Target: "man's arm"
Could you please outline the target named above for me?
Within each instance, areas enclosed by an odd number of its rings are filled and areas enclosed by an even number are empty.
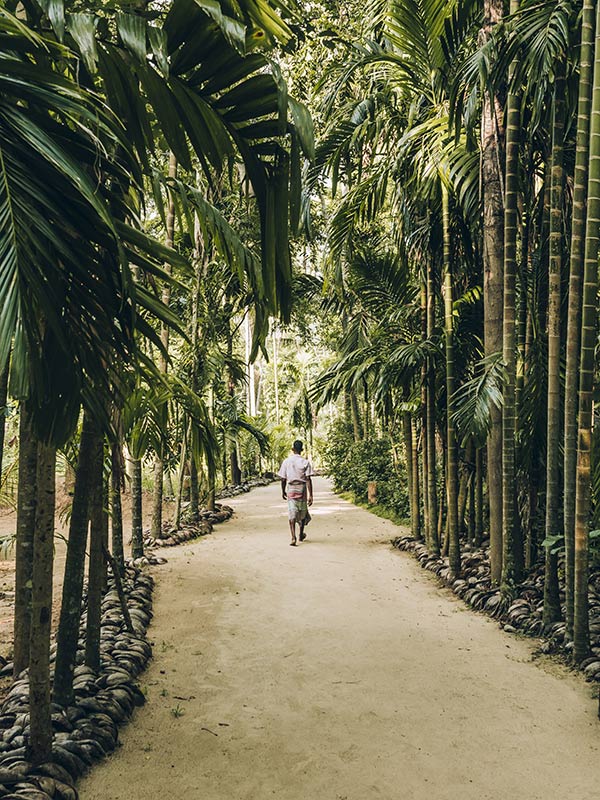
[[[282,497],[285,501],[287,499],[286,486],[287,482],[286,478],[281,478]]]
[[[309,506],[311,506],[313,502],[313,488],[312,481],[310,477],[308,477],[307,480],[307,493],[308,497],[307,501]]]

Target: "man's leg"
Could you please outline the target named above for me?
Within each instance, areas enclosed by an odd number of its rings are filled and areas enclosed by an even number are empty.
[[[296,545],[296,524],[295,520],[290,520],[289,522],[291,537],[291,543],[289,544]]]
[[[306,539],[305,526],[306,523],[304,519],[299,523],[299,538],[301,542],[305,540]]]

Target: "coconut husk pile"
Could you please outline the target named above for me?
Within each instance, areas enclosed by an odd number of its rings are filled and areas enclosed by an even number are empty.
[[[474,609],[485,613],[499,621],[501,627],[508,632],[517,632],[536,637],[544,637],[540,652],[570,655],[574,643],[565,640],[565,621],[554,622],[545,631],[543,621],[544,565],[537,566],[526,579],[508,594],[491,585],[489,547],[473,548],[465,544],[461,559],[462,566],[460,579],[452,581],[448,559],[429,555],[424,543],[409,536],[403,536],[392,541],[394,547],[413,554],[423,568],[433,572],[461,598]],[[579,665],[588,681],[600,681],[600,571],[590,578],[590,619],[591,655]],[[564,590],[561,586],[561,599],[564,613]]]
[[[144,532],[144,549],[175,546],[211,533],[214,525],[230,520],[234,512],[231,507],[221,504],[215,504],[215,510],[202,510],[199,514],[198,519],[194,521],[184,516],[180,525],[176,528],[171,520],[163,522],[162,529],[163,536],[159,538],[151,537],[149,529]],[[158,559],[146,556],[147,563],[164,563],[164,559]],[[141,558],[139,566],[144,565]]]
[[[278,479],[274,474],[269,472],[261,476],[249,479],[238,485],[232,486],[226,486],[217,494],[220,499],[233,497],[248,492],[257,487],[270,485],[270,484]]]
[[[132,567],[127,567],[123,583],[134,632],[127,631],[114,581],[110,576],[108,590],[102,603],[101,668],[98,674],[84,664],[85,634],[85,613],[82,622],[74,681],[75,699],[74,704],[65,708],[53,703],[52,712],[54,739],[51,761],[34,766],[26,760],[29,731],[28,682],[26,671],[17,678],[0,707],[0,798],[28,800],[77,800],[75,782],[93,763],[110,753],[117,747],[119,726],[128,720],[135,707],[143,704],[144,698],[135,680],[146,667],[153,652],[145,634],[152,616],[153,578]],[[12,664],[7,664],[0,672],[4,676],[12,673]],[[50,655],[54,661],[56,645]]]

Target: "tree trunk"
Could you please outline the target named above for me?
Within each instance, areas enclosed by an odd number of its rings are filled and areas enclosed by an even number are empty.
[[[500,126],[503,114],[498,96],[484,98],[482,114],[482,143],[481,182],[483,189],[483,247],[484,347],[486,356],[501,353],[503,349],[503,245],[504,211],[501,163],[501,143],[502,133]],[[502,529],[502,413],[494,408],[491,414],[491,425],[487,446],[487,484],[488,488],[491,576],[493,585],[499,585],[502,577],[503,542]],[[503,0],[484,0],[484,26],[479,39],[482,45],[488,41],[494,27],[503,18]]]
[[[83,420],[69,531],[60,616],[57,638],[57,649],[53,695],[54,702],[64,706],[72,704],[73,698],[73,674],[78,644],[81,615],[85,560],[89,514],[89,504],[93,481],[94,457],[96,443],[99,433],[95,421],[86,410]]]
[[[574,543],[577,443],[578,384],[581,328],[582,287],[585,243],[586,206],[588,173],[590,117],[594,36],[594,0],[584,0],[582,18],[576,156],[573,195],[572,230],[570,264],[566,350],[564,439],[564,467],[563,516],[565,549],[566,640],[573,640],[574,591]]]
[[[458,517],[458,459],[455,423],[453,417],[453,408],[456,379],[454,344],[454,326],[452,284],[452,275],[449,208],[449,199],[447,187],[442,184],[443,249],[444,257],[444,295],[445,329],[446,381],[447,422],[447,454],[446,459],[448,524],[448,545],[451,579],[456,579],[461,573],[461,562]]]
[[[187,456],[187,426],[184,419],[184,430],[180,454],[180,465],[178,487],[174,519],[174,525],[177,530],[180,525],[183,494]]]
[[[132,550],[132,559],[142,558],[144,554],[143,531],[143,505],[142,482],[142,463],[141,459],[131,459],[131,469],[132,473],[131,488],[131,494],[132,532],[131,536]]]
[[[574,661],[579,664],[589,653],[590,646],[589,627],[588,586],[589,569],[588,556],[589,545],[588,536],[591,484],[591,453],[593,402],[593,386],[597,317],[598,263],[598,250],[600,215],[600,4],[597,4],[596,17],[593,87],[590,132],[590,149],[584,270],[580,364],[576,493],[574,551],[574,612],[573,625]]]
[[[427,432],[427,378],[428,372],[426,363],[424,361],[421,372],[421,435],[420,439],[422,458],[422,484],[423,506],[423,523],[426,547],[430,550],[430,529],[428,485]],[[427,286],[424,280],[421,285],[421,335],[422,341],[426,341],[427,337]]]
[[[550,230],[549,237],[549,293],[548,316],[548,382],[546,480],[546,508],[545,537],[550,538],[562,534],[560,507],[560,474],[559,470],[561,427],[561,337],[560,333],[563,220],[562,208],[563,204],[564,176],[563,158],[565,102],[565,66],[563,61],[557,65],[554,89],[551,182]],[[561,618],[558,576],[558,557],[549,545],[545,549],[545,567],[543,623],[547,626]]]
[[[413,536],[418,539],[422,538],[421,532],[420,511],[420,477],[417,439],[415,422],[411,416],[411,448],[412,470],[412,489],[411,493],[412,499],[412,507],[414,510],[414,516],[411,521]]]
[[[154,460],[152,508],[150,531],[151,536],[158,539],[163,537],[162,521],[163,515],[163,488],[164,462],[161,454],[156,456]]]
[[[230,452],[230,466],[232,481],[233,485],[237,485],[241,484],[242,480],[242,476],[238,460],[237,449],[237,444],[234,440]]]
[[[163,479],[164,467],[163,446],[161,445],[160,451],[156,456],[154,466],[153,502],[150,534],[155,538],[162,538]],[[172,248],[174,244],[175,228],[175,202],[173,193],[168,189],[168,203],[166,223],[166,246]],[[167,370],[169,343],[169,326],[164,324],[161,327],[161,341],[164,352],[159,352],[158,365],[159,372],[166,374]],[[177,177],[177,159],[171,152],[169,162],[168,178],[174,181]],[[169,306],[171,294],[171,285],[165,281],[162,291],[162,301],[165,306]],[[163,268],[170,275],[172,270],[169,264],[165,264]]]
[[[439,555],[440,550],[438,530],[438,513],[435,436],[436,425],[435,406],[435,366],[431,354],[428,358],[427,395],[427,445],[428,489],[427,493],[429,506],[428,516],[429,520],[429,550],[432,555]],[[427,274],[427,333],[429,341],[433,337],[435,326],[435,305],[434,268],[431,258],[428,263]]]
[[[199,479],[195,456],[190,456],[190,518],[193,522],[197,522],[199,518],[200,503],[199,494]]]
[[[4,369],[0,374],[0,484],[2,473],[6,422],[6,414],[8,394],[8,384],[10,372],[10,358],[6,364]]]
[[[93,475],[89,509],[90,517],[89,552],[87,607],[87,619],[85,649],[85,664],[97,673],[100,667],[100,637],[102,592],[104,576],[105,562],[103,551],[103,447],[103,436],[98,435],[95,442],[93,468]]]
[[[475,518],[475,538],[474,542],[476,546],[480,546],[482,541],[484,529],[484,508],[483,485],[483,453],[482,448],[476,448],[475,465],[475,501],[476,505]]]
[[[112,446],[111,457],[112,464],[111,477],[111,518],[112,534],[111,539],[112,553],[117,570],[120,576],[124,576],[125,568],[124,546],[123,535],[123,519],[121,498],[122,480],[122,456],[120,444],[115,442]]]
[[[37,495],[32,577],[32,613],[30,639],[29,680],[30,693],[29,698],[30,729],[28,758],[34,765],[51,760],[53,736],[51,715],[50,668],[50,644],[52,613],[55,499],[55,473],[56,451],[53,446],[39,443],[37,461]]]
[[[470,543],[474,545],[476,541],[476,471],[475,458],[476,460],[475,450],[472,437],[470,438],[466,450],[466,458],[469,472],[468,489],[468,539]]]
[[[13,671],[15,678],[28,666],[29,656],[31,621],[31,589],[36,510],[37,441],[33,434],[28,413],[23,403],[20,412],[19,447],[19,465],[16,534],[15,573],[14,656],[14,667]]]
[[[350,394],[350,399],[354,440],[355,442],[359,442],[363,438],[363,433],[358,402],[355,391],[351,389]]]
[[[506,589],[520,582],[523,576],[523,547],[520,527],[516,506],[515,455],[516,411],[516,295],[518,219],[520,146],[520,97],[512,90],[508,93],[506,117],[506,165],[505,188],[503,305],[503,360],[506,372],[506,377],[503,394],[502,419],[502,523],[503,527],[502,584]],[[511,14],[518,12],[519,0],[511,0]],[[511,80],[516,67],[514,61],[510,68]]]

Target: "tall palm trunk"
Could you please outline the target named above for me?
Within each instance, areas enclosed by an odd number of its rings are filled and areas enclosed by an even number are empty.
[[[454,343],[454,330],[451,251],[448,188],[442,183],[443,258],[444,262],[444,295],[445,329],[446,385],[447,417],[447,439],[446,478],[448,521],[448,545],[450,570],[453,578],[459,577],[461,569],[461,563],[458,516],[458,451],[455,425],[453,417],[453,401],[456,381]]]
[[[163,537],[162,522],[164,459],[163,448],[161,444],[160,452],[156,456],[154,466],[154,476],[153,501],[151,523],[151,535],[156,538]],[[172,248],[174,244],[175,228],[175,202],[173,193],[169,191],[169,198],[166,223],[166,245]],[[159,359],[158,368],[161,373],[166,374],[167,370],[167,359],[169,344],[169,327],[164,323],[161,328],[161,341],[165,353],[159,353]],[[170,180],[175,180],[177,176],[177,160],[172,152],[170,155],[168,175]],[[167,281],[162,288],[162,302],[167,308],[170,302],[171,290],[171,285]],[[164,268],[167,273],[171,275],[171,267],[167,264]]]
[[[411,416],[411,448],[412,470],[413,481],[411,489],[413,516],[411,520],[412,533],[415,538],[421,539],[420,500],[420,476],[418,450],[416,426],[413,418]]]
[[[85,664],[97,673],[100,667],[100,644],[101,608],[104,566],[105,562],[103,548],[103,502],[104,490],[103,467],[103,441],[102,436],[98,434],[95,444],[92,487],[90,498],[90,518],[87,616],[85,650]]]
[[[174,524],[176,528],[179,528],[181,517],[184,485],[187,461],[188,439],[188,429],[187,422],[184,418],[183,423],[183,435],[180,453],[180,459],[179,476],[175,510],[174,517]]]
[[[131,511],[132,515],[131,530],[132,558],[140,558],[144,555],[143,532],[143,505],[142,482],[142,463],[141,459],[131,459]]]
[[[13,670],[15,678],[28,666],[29,656],[31,621],[31,594],[36,505],[37,441],[33,434],[28,413],[23,403],[20,410],[19,445],[19,465],[16,533],[15,582],[14,647]]]
[[[405,454],[407,470],[409,500],[411,523],[411,535],[416,539],[420,539],[419,481],[418,454],[413,421],[411,413],[408,411],[403,412],[403,428],[405,447]]]
[[[483,195],[483,263],[484,335],[485,356],[501,353],[503,349],[503,241],[504,211],[501,163],[501,141],[502,133],[500,126],[503,114],[498,96],[485,96],[483,105],[481,138],[482,158],[481,164]],[[487,445],[487,480],[489,511],[490,554],[492,583],[498,586],[502,577],[503,544],[502,527],[503,506],[502,499],[502,413],[494,408],[491,413],[491,424]],[[484,27],[481,32],[480,41],[482,45],[488,41],[494,26],[500,22],[504,14],[503,0],[484,0]]]
[[[471,544],[475,543],[476,533],[476,490],[475,467],[475,450],[472,437],[468,439],[465,456],[467,463],[469,472],[468,485],[468,540]]]
[[[78,644],[81,613],[86,549],[89,515],[89,504],[93,483],[93,471],[95,447],[99,434],[96,423],[91,414],[86,411],[84,415],[79,451],[70,521],[60,616],[57,637],[57,649],[53,695],[54,702],[65,706],[71,704],[73,699],[73,673]]]
[[[30,687],[29,704],[30,721],[29,758],[33,763],[42,763],[51,759],[53,735],[51,715],[50,644],[52,615],[55,501],[55,478],[56,450],[53,446],[40,442],[38,446],[37,467],[37,495],[32,577],[32,613],[30,637],[29,682]]]
[[[577,118],[577,136],[573,199],[566,349],[564,440],[564,465],[563,518],[565,546],[566,639],[573,640],[574,591],[574,538],[577,449],[577,430],[579,359],[580,351],[582,288],[585,246],[586,203],[587,195],[592,69],[594,38],[594,0],[584,0],[582,14],[579,91]]]
[[[427,483],[429,530],[429,550],[433,555],[438,555],[440,551],[438,527],[437,478],[436,469],[435,426],[435,367],[432,356],[428,356],[427,373],[427,406],[426,410],[427,424],[426,428],[427,434],[427,458],[428,478]],[[432,260],[429,256],[427,270],[427,334],[429,341],[433,337],[435,326],[435,301],[434,268]]]
[[[547,451],[546,460],[546,510],[545,533],[547,539],[562,534],[560,514],[560,474],[559,470],[561,423],[561,395],[560,391],[561,351],[560,321],[561,313],[561,292],[563,233],[562,214],[564,183],[563,151],[565,104],[565,66],[564,62],[557,64],[554,91],[551,181],[551,193],[549,251],[548,353]],[[543,622],[548,625],[560,619],[561,614],[558,579],[558,555],[548,545],[545,549],[545,568]]]
[[[593,85],[590,133],[590,148],[585,249],[580,362],[578,429],[574,554],[574,612],[573,625],[574,659],[578,663],[588,655],[590,646],[588,597],[589,555],[588,533],[590,500],[593,386],[597,317],[598,270],[598,251],[600,220],[600,4],[596,5],[596,21]]]
[[[503,309],[503,358],[506,374],[503,396],[502,419],[502,524],[503,530],[502,583],[506,587],[522,580],[523,566],[523,550],[520,527],[516,511],[515,454],[516,404],[516,300],[519,174],[520,142],[520,103],[518,94],[512,89],[507,97],[506,126],[506,164],[505,187]],[[511,0],[511,14],[518,11],[518,0]],[[510,69],[511,78],[516,66],[513,62]]]
[[[117,442],[112,444],[111,459],[112,466],[111,473],[111,537],[112,553],[117,571],[121,577],[124,573],[124,552],[123,529],[123,519],[121,498],[122,482],[122,458],[121,445]]]
[[[0,479],[2,474],[4,448],[6,424],[6,408],[8,396],[8,386],[10,370],[10,363],[8,360],[0,375]]]
[[[427,380],[428,370],[426,360],[423,364],[421,372],[421,434],[420,441],[422,457],[422,491],[423,523],[426,547],[430,548],[430,531],[428,481],[427,436]],[[426,280],[422,280],[421,285],[421,338],[424,343],[427,338],[427,287]]]
[[[484,505],[483,482],[483,450],[479,446],[476,450],[475,461],[475,502],[476,506],[475,519],[475,545],[480,547],[483,536],[484,524]]]

